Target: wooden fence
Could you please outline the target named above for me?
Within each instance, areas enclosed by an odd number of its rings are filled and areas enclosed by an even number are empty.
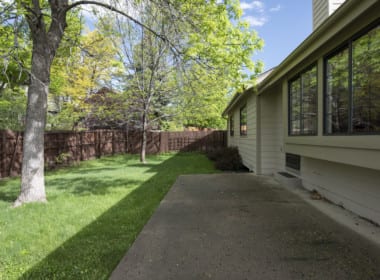
[[[141,146],[141,133],[122,130],[96,130],[94,131],[72,132],[49,132],[45,133],[45,168],[51,169],[59,165],[66,165],[76,162],[100,157],[105,155],[109,155],[125,153],[139,153]],[[226,142],[227,136],[225,131],[203,131],[187,132],[149,132],[147,136],[147,154],[152,154],[163,153],[173,151],[203,151],[226,146]],[[19,175],[21,171],[23,133],[17,132],[6,130],[0,130],[0,178]]]

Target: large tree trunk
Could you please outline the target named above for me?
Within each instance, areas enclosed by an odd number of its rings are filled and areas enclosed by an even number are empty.
[[[26,17],[31,33],[33,43],[30,82],[28,90],[28,99],[26,119],[23,144],[23,156],[22,165],[21,188],[20,194],[14,204],[15,207],[28,202],[46,202],[44,171],[44,132],[46,123],[47,101],[50,79],[50,68],[63,36],[66,25],[66,16],[68,4],[68,0],[49,0],[49,4],[51,9],[51,22],[48,29],[45,23],[40,1],[20,1],[26,12]]]
[[[32,57],[31,80],[28,90],[28,99],[26,119],[23,144],[23,154],[21,184],[21,191],[19,196],[13,206],[18,206],[24,203],[31,202],[46,202],[44,174],[44,133],[46,121],[47,101],[49,86],[50,69],[51,63],[47,48],[43,42],[38,44],[34,44]]]

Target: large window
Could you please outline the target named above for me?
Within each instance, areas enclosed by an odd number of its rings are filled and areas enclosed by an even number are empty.
[[[247,107],[245,104],[244,106],[240,108],[240,135],[243,136],[247,135]]]
[[[230,136],[234,136],[234,119],[233,115],[230,115],[229,120],[229,126]]]
[[[289,135],[317,135],[317,69],[315,66],[310,69],[302,73],[289,82]]]
[[[352,39],[342,48],[338,51],[327,57],[325,63],[325,113],[325,134],[363,134],[380,133],[380,26],[378,25],[360,37]]]

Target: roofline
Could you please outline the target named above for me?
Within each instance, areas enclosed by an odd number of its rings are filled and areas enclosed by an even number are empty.
[[[266,89],[282,78],[285,73],[288,69],[287,68],[292,61],[301,54],[305,54],[308,49],[324,34],[338,21],[344,17],[345,15],[354,10],[355,6],[364,5],[366,4],[369,7],[376,4],[377,0],[367,1],[347,0],[331,15],[324,21],[297,47],[283,60],[275,70],[258,85],[258,94],[260,94]],[[307,57],[307,55],[304,56]]]
[[[273,71],[258,84],[256,86],[256,93],[259,95],[279,81],[287,72],[297,65],[292,65],[298,56],[301,61],[306,58],[319,47],[332,38],[335,35],[328,31],[338,22],[346,17],[349,19],[353,17],[347,17],[347,15],[357,12],[356,8],[362,6],[361,13],[368,10],[374,5],[378,4],[378,0],[368,0],[364,1],[352,0],[347,0],[324,21],[297,47],[275,68],[272,68]],[[235,95],[221,115],[224,116],[232,109],[237,102],[247,95],[250,90],[255,86],[248,89],[241,94],[237,93]],[[347,24],[351,21],[345,22],[342,24]],[[328,37],[323,38],[324,34]],[[317,41],[321,44],[316,45]],[[322,37],[323,41],[320,41]]]
[[[222,116],[226,116],[229,110],[239,101],[244,97],[248,95],[251,91],[253,91],[255,87],[261,83],[262,81],[266,79],[266,77],[262,80],[260,80],[260,76],[270,75],[270,73],[276,68],[274,67],[260,74],[256,77],[256,81],[257,79],[259,80],[257,85],[251,86],[242,92],[236,92],[224,111],[223,110]]]

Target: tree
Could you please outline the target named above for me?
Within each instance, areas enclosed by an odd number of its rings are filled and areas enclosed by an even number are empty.
[[[193,64],[186,73],[188,77],[180,79],[177,83],[176,91],[177,89],[179,91],[177,100],[173,105],[174,108],[172,110],[177,112],[176,117],[167,122],[167,126],[170,128],[179,128],[188,127],[205,128],[224,129],[226,124],[225,120],[221,115],[229,100],[229,93],[231,89],[231,81],[225,78],[222,74],[218,74],[212,71],[209,72],[205,69],[196,64]]]
[[[26,102],[26,98],[25,91],[21,88],[9,89],[11,88],[6,88],[1,91],[0,98],[0,129],[22,130],[24,128],[25,114]]]
[[[102,30],[111,37],[116,49],[119,49],[118,56],[124,67],[121,84],[125,93],[126,105],[126,110],[133,127],[141,131],[141,142],[140,161],[145,164],[146,160],[147,131],[166,116],[165,107],[176,93],[175,88],[170,83],[175,72],[176,64],[174,60],[176,54],[170,51],[169,45],[164,41],[153,34],[148,32],[134,23],[126,21],[122,18],[116,17],[114,22],[106,22],[103,20]],[[161,11],[154,7],[142,3],[134,7],[137,12],[142,15],[141,20],[143,23],[152,27],[160,34],[162,34],[174,41],[173,34],[173,30],[169,20]]]
[[[110,129],[123,128],[126,126],[128,118],[126,115],[125,95],[112,91],[110,88],[104,87],[99,90],[87,98],[85,102],[88,104],[89,108],[88,112],[86,116],[83,121],[85,127],[92,129]]]
[[[14,204],[15,207],[27,202],[46,202],[46,197],[44,175],[44,132],[46,124],[47,96],[48,96],[50,81],[50,74],[52,63],[63,37],[67,24],[66,17],[69,12],[76,7],[83,4],[95,4],[116,11],[117,9],[109,5],[100,2],[92,1],[79,1],[69,4],[69,0],[52,0],[46,1],[32,0],[28,1],[19,0],[8,4],[3,4],[4,11],[8,11],[6,16],[10,16],[16,18],[21,15],[27,21],[33,46],[30,71],[30,80],[28,90],[28,102],[24,135],[21,186],[21,192]],[[129,15],[119,10],[118,12],[129,18]]]
[[[226,0],[220,3],[215,0],[208,1],[198,0],[158,0],[145,2],[146,5],[154,5],[170,18],[178,35],[182,36],[179,41],[179,45],[173,43],[166,37],[138,20],[138,15],[133,17],[127,13],[129,6],[120,9],[120,1],[113,1],[114,5],[96,1],[76,1],[71,3],[67,0],[18,0],[11,2],[1,3],[4,12],[0,13],[0,17],[20,16],[26,20],[29,29],[32,42],[32,54],[29,74],[28,101],[24,136],[21,187],[21,192],[14,204],[15,207],[27,202],[46,201],[44,174],[44,131],[46,124],[47,96],[49,91],[51,67],[67,26],[66,15],[81,5],[90,4],[105,8],[122,15],[162,40],[173,53],[185,60],[196,60],[200,63],[210,62],[211,67],[230,65],[225,74],[236,81],[235,85],[241,83],[242,74],[241,69],[243,64],[251,68],[255,65],[250,61],[250,55],[261,43],[257,36],[247,31],[248,26],[240,23],[238,18],[241,14],[238,0]],[[238,24],[233,23],[230,18],[237,20]],[[127,3],[137,2],[132,0]]]
[[[129,110],[134,122],[142,130],[141,161],[145,163],[146,132],[157,122],[166,127],[171,126],[171,119],[181,120],[183,124],[188,125],[224,127],[224,120],[220,117],[227,100],[226,95],[232,88],[242,84],[246,77],[242,71],[242,65],[250,68],[259,66],[251,62],[249,57],[255,49],[260,47],[262,42],[258,39],[255,33],[248,29],[246,24],[239,19],[240,13],[238,6],[239,1],[227,1],[227,5],[218,4],[214,1],[206,2],[200,1],[168,2],[167,9],[155,9],[143,2],[133,8],[141,15],[142,22],[152,27],[171,42],[180,42],[182,47],[170,45],[149,33],[145,32],[133,23],[125,23],[118,17],[111,28],[108,21],[102,26],[114,39],[114,44],[121,44],[119,55],[125,69],[124,81],[129,94],[128,98]],[[190,21],[180,22],[181,26],[171,20],[177,14],[171,10],[178,2],[183,4],[175,10],[183,15],[189,15]],[[205,111],[209,112],[209,117],[205,118]]]
[[[109,39],[105,38],[98,30],[94,30],[81,36],[78,45],[70,57],[66,58],[66,64],[57,69],[56,72],[64,71],[63,77],[64,81],[63,85],[59,87],[59,91],[53,92],[56,100],[55,108],[56,112],[50,116],[51,129],[72,129],[76,128],[89,112],[95,108],[90,108],[91,103],[86,101],[92,95],[98,92],[98,90],[105,87],[112,88],[112,78],[119,70],[118,62],[115,58],[116,54],[116,50],[112,45]]]

